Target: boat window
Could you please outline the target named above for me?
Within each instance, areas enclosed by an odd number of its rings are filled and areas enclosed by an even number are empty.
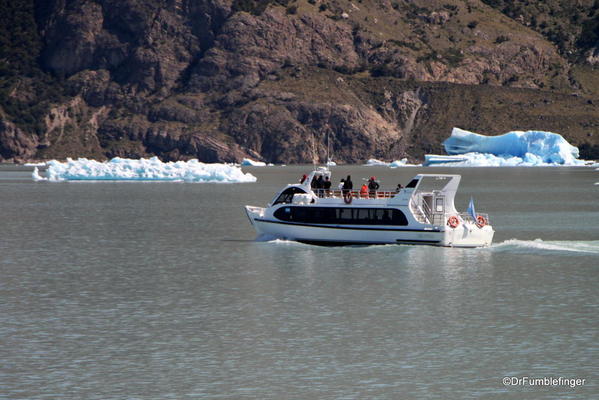
[[[345,220],[349,221],[353,220],[352,212],[352,208],[337,208],[336,211],[337,219],[340,220]]]
[[[415,188],[417,185],[419,181],[419,179],[412,179],[408,184],[406,187],[407,188]]]
[[[435,208],[435,212],[443,212],[444,210],[444,198],[442,197],[440,197],[435,199],[435,204],[436,204]]]
[[[281,203],[288,204],[292,203],[292,201],[294,194],[299,193],[306,193],[303,189],[296,187],[291,187],[284,190],[275,201],[273,204],[274,205]]]
[[[357,219],[362,220],[367,220],[371,218],[372,218],[370,214],[369,216],[369,209],[358,209],[357,218]]]
[[[274,212],[274,216],[278,219],[285,221],[289,221],[303,223],[326,224],[330,224],[375,225],[393,225],[404,226],[409,224],[404,213],[397,209],[355,208],[345,207],[341,208],[329,207],[299,207],[283,207]]]

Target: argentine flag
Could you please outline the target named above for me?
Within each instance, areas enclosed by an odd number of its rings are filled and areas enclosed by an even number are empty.
[[[473,198],[471,197],[467,211],[468,214],[472,217],[475,222],[477,222],[477,216],[474,205]]]

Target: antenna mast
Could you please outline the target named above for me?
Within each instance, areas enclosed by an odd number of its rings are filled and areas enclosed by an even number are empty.
[[[327,146],[326,159],[327,167],[330,160],[329,145],[329,137],[330,129],[327,124]]]
[[[316,165],[316,159],[315,142],[315,135],[313,131],[312,144],[312,161],[314,169],[315,169]]]

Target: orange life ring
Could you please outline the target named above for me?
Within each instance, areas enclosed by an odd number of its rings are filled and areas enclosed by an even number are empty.
[[[344,202],[347,204],[351,204],[352,202],[352,195],[351,191],[349,191],[343,194]]]
[[[487,221],[482,215],[478,215],[476,219],[476,225],[480,228],[485,227],[483,226],[487,225]]]
[[[460,223],[458,218],[456,217],[458,216],[451,216],[448,220],[446,224],[452,228],[455,228],[460,225],[458,224]]]

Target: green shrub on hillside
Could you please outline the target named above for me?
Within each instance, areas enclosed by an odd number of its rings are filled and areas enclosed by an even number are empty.
[[[577,58],[589,49],[593,47],[599,46],[599,0],[583,0],[571,1],[557,0],[531,1],[495,0],[481,0],[486,4],[500,11],[509,17],[539,32],[556,45],[562,55],[571,58]]]
[[[287,7],[291,0],[234,0],[231,8],[235,11],[244,11],[256,15],[261,15],[265,10],[269,4],[278,4],[282,6]]]
[[[47,113],[51,103],[61,101],[65,91],[57,79],[46,73],[40,68],[38,60],[42,47],[42,41],[38,32],[35,17],[35,6],[33,0],[16,1],[6,0],[0,0],[0,107],[6,113],[8,118],[25,131],[39,133],[43,132],[43,118]],[[23,96],[22,91],[28,92]]]

